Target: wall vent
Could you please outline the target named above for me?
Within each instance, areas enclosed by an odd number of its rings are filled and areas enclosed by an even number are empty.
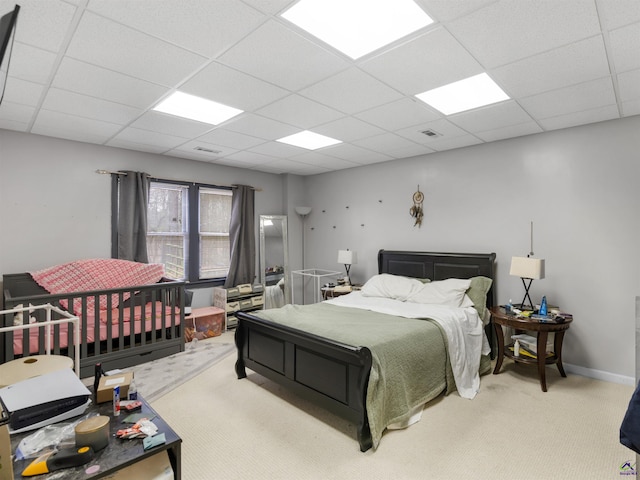
[[[218,150],[209,149],[204,147],[198,146],[197,146],[193,149],[202,152],[216,154],[218,154],[222,152]]]
[[[442,134],[430,129],[420,132],[423,134],[429,137],[438,137],[442,136]]]

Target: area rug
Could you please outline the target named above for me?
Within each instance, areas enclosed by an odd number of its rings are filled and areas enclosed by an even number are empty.
[[[235,348],[234,344],[210,342],[206,340],[195,343],[191,342],[186,344],[185,351],[166,357],[122,370],[134,372],[135,384],[139,393],[149,402],[156,400],[217,363],[231,353]]]

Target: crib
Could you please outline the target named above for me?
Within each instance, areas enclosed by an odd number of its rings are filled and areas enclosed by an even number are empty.
[[[0,326],[5,326],[46,321],[45,310],[27,307],[49,304],[78,316],[80,327],[80,343],[74,342],[73,329],[66,324],[58,324],[49,329],[37,328],[15,331],[0,332],[0,343],[3,347],[0,359],[2,363],[25,356],[45,354],[49,345],[51,354],[74,356],[79,348],[80,370],[81,378],[93,376],[96,364],[101,364],[104,371],[128,367],[184,351],[184,282],[163,278],[157,283],[136,286],[59,294],[51,294],[35,282],[29,273],[3,275],[4,309],[9,310],[17,308],[22,310],[22,318],[17,318],[15,313],[2,315]],[[59,319],[62,315],[53,312],[53,319]]]

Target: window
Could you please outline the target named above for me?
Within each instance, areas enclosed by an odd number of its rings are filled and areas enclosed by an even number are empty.
[[[231,211],[231,203],[232,195],[231,191],[209,188],[199,187],[199,240],[200,250],[199,274],[200,278],[213,278],[226,277],[230,264],[230,253],[229,230]]]
[[[148,255],[150,263],[161,263],[165,265],[165,273],[169,278],[180,279],[186,279],[188,248],[188,187],[181,185],[176,185],[157,182],[152,182],[150,187],[147,213],[148,217],[147,242]]]
[[[166,275],[171,278],[192,281],[219,279],[226,277],[229,269],[230,259],[229,228],[231,212],[232,190],[227,188],[178,182],[152,181],[149,194],[147,243],[149,262],[164,264]]]

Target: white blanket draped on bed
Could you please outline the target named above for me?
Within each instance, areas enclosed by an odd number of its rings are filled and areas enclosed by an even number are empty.
[[[376,297],[365,297],[359,292],[352,293],[331,299],[326,302],[339,306],[364,309],[407,318],[429,318],[437,322],[445,332],[447,337],[450,360],[457,390],[463,398],[473,399],[479,390],[480,381],[478,373],[481,355],[490,354],[490,347],[484,331],[482,321],[473,307],[458,308],[441,305],[404,302],[388,298]]]
[[[264,293],[264,303],[265,309],[278,308],[284,306],[285,304],[284,292],[283,287],[284,283],[284,279],[282,279],[275,285],[266,286]]]

